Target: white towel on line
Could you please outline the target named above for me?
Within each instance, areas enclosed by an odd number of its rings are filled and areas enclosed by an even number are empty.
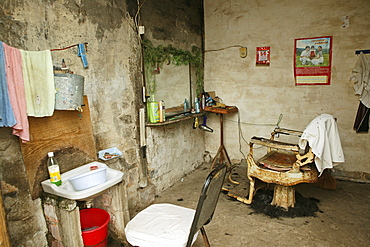
[[[55,92],[53,68],[52,61],[51,52],[50,50],[42,51],[28,51],[20,50],[22,55],[22,67],[24,82],[26,103],[27,107],[27,112],[28,116],[42,117],[47,116],[52,116],[54,111],[55,101]]]

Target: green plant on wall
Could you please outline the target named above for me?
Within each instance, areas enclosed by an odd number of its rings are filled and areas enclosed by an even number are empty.
[[[143,40],[144,59],[146,86],[147,93],[150,95],[154,95],[156,91],[156,84],[157,86],[156,76],[157,72],[162,68],[163,64],[172,64],[177,66],[188,65],[190,64],[196,68],[196,92],[198,96],[203,90],[203,61],[201,49],[197,47],[193,46],[192,52],[187,51],[180,49],[175,48],[171,45],[165,46],[160,45],[155,47],[148,39]]]

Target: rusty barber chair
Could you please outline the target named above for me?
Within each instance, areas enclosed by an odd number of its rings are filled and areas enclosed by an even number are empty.
[[[299,137],[304,132],[280,128],[276,128],[271,134],[271,138],[252,137],[250,143],[250,153],[248,154],[247,161],[248,167],[247,176],[250,182],[249,193],[248,198],[237,198],[238,200],[250,205],[256,192],[255,181],[257,179],[269,184],[275,184],[274,189],[274,196],[271,204],[285,208],[294,207],[295,201],[295,188],[294,186],[300,183],[315,183],[318,179],[318,172],[315,166],[314,159],[315,156],[312,152],[308,145],[305,150],[301,150],[297,144],[288,143],[274,140],[276,135],[293,135]],[[256,160],[254,156],[254,149],[256,145],[266,147],[268,152],[263,157]]]

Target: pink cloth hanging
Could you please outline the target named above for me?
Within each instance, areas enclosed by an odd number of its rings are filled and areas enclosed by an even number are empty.
[[[10,100],[16,120],[17,120],[17,124],[13,126],[13,134],[17,136],[24,142],[30,141],[29,124],[27,114],[27,109],[26,105],[24,83],[23,79],[22,66],[22,59],[21,55],[20,50],[3,43],[5,56],[6,66],[6,76]]]

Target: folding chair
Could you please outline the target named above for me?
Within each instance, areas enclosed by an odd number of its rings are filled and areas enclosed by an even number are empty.
[[[171,204],[153,204],[137,214],[134,218],[129,221],[125,229],[126,238],[129,243],[134,246],[143,247],[190,247],[195,241],[198,235],[199,229],[201,233],[206,246],[210,247],[210,245],[204,228],[212,219],[227,171],[227,166],[223,163],[217,164],[207,177],[203,185],[196,210],[191,209]]]

